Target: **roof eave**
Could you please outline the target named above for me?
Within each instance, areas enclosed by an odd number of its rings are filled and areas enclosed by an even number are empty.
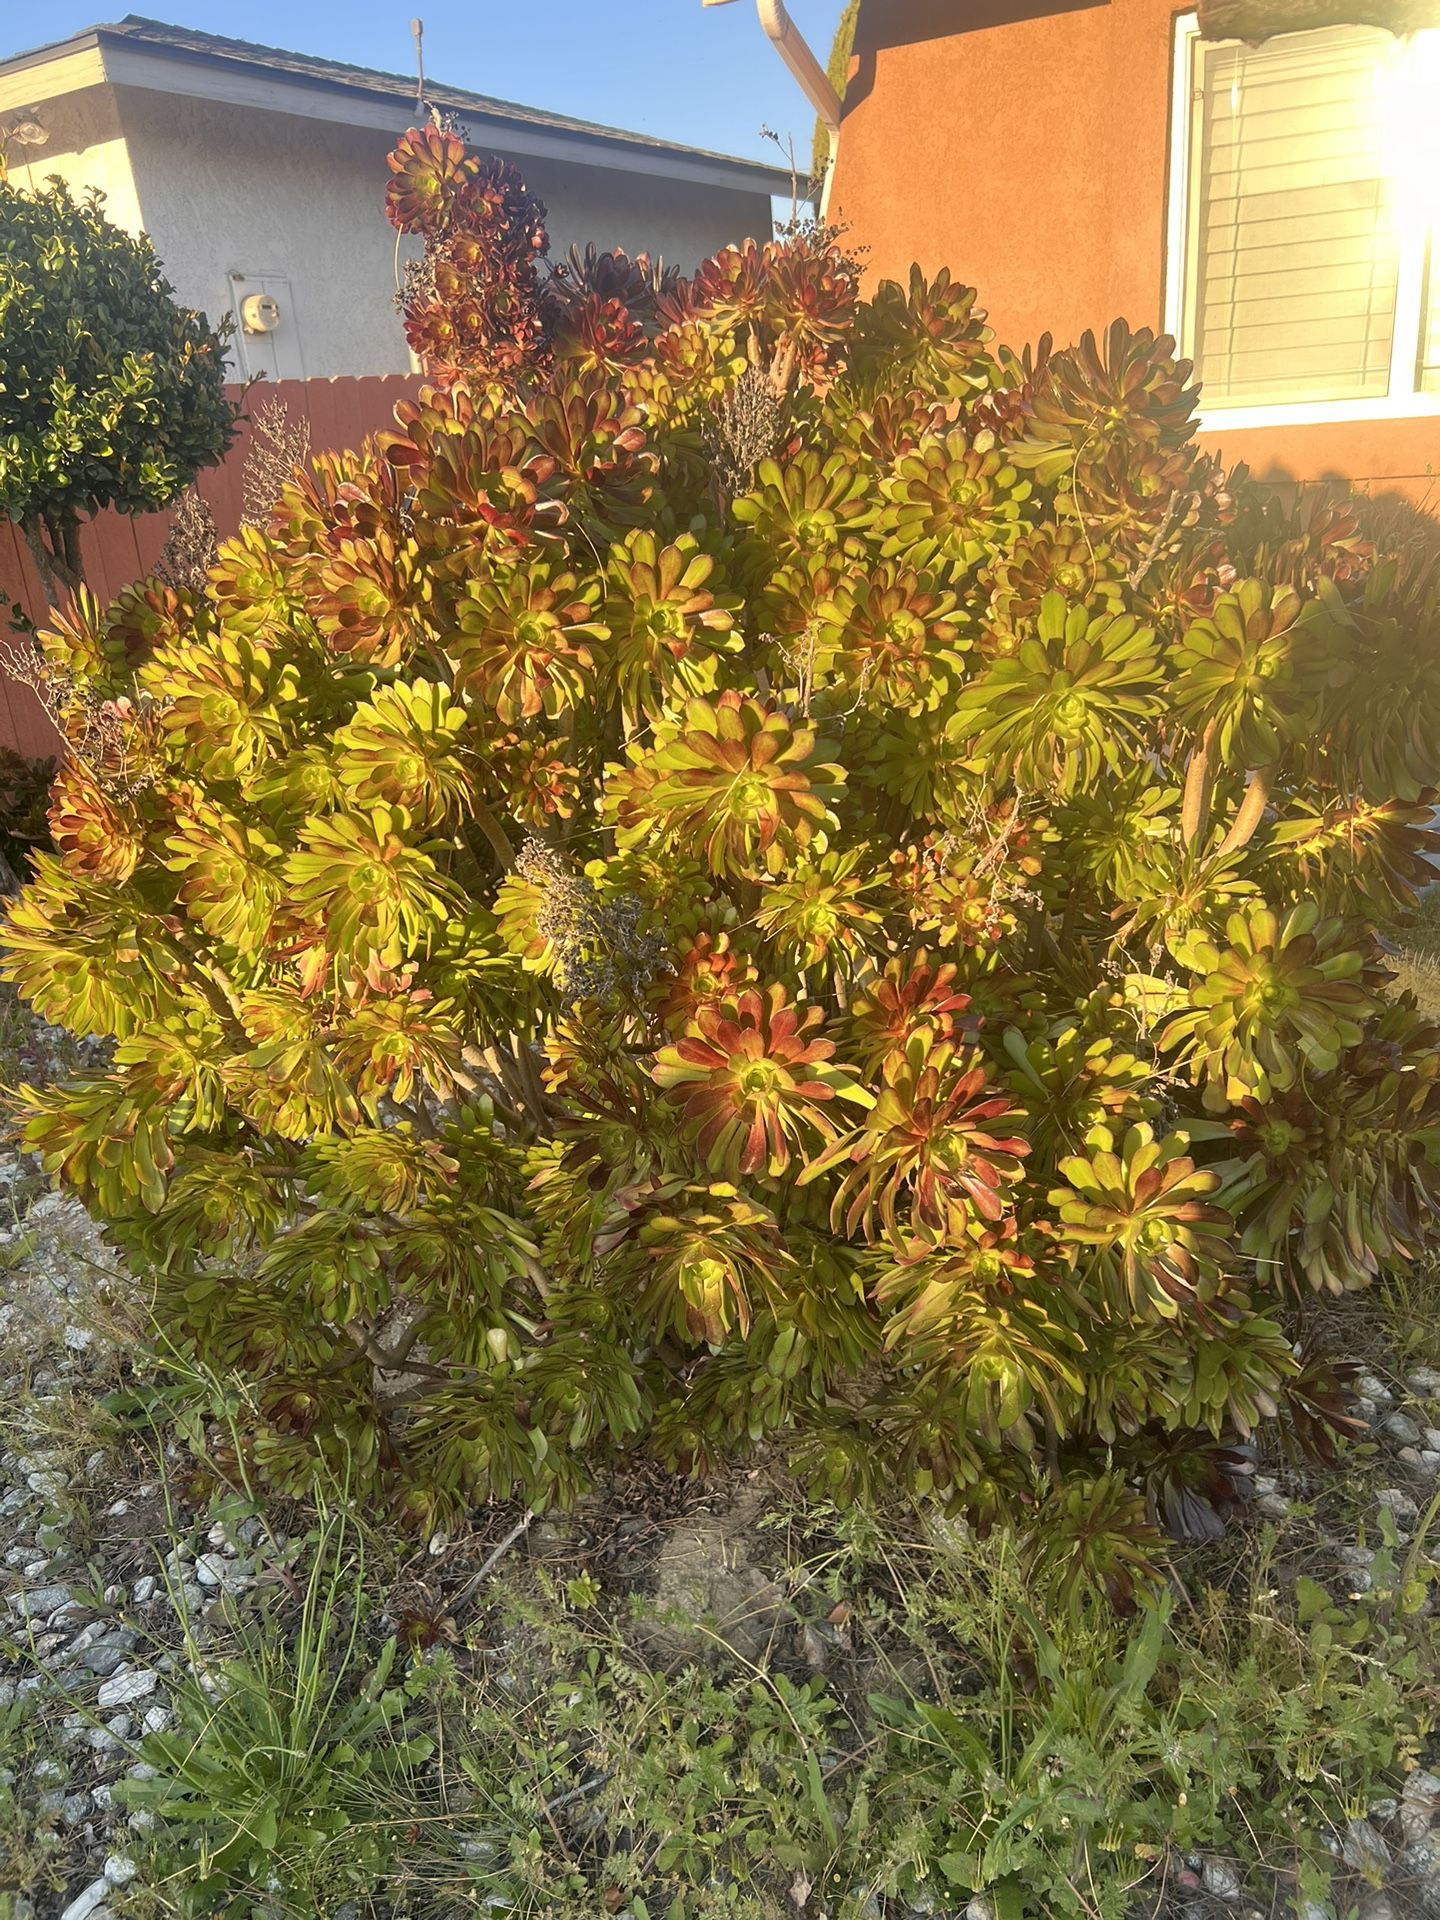
[[[102,80],[122,86],[397,133],[414,122],[414,101],[396,89],[313,75],[193,49],[151,43],[99,26],[57,43],[0,61],[0,111],[18,103],[33,104]],[[506,155],[584,162],[590,166],[751,193],[780,194],[790,191],[790,175],[765,164],[562,122],[518,111],[513,116],[457,89],[431,88],[435,100],[462,117],[476,143]],[[48,68],[48,84],[40,85],[41,71]]]

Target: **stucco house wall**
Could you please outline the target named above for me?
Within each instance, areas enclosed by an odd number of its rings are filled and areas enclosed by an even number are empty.
[[[291,333],[301,364],[287,369],[292,378],[404,372],[412,365],[394,300],[395,234],[384,215],[386,137],[378,131],[128,89],[115,89],[142,218],[180,299],[216,317],[232,311],[232,273],[288,280],[290,301],[282,303],[281,326]]]
[[[408,83],[388,76],[132,18],[52,47],[0,59],[0,111],[37,113],[47,136],[43,150],[18,149],[12,177],[31,186],[56,173],[77,188],[100,187],[109,217],[130,231],[147,231],[179,297],[217,320],[236,311],[247,292],[272,293],[281,319],[273,334],[237,337],[230,351],[235,373],[294,379],[408,372],[412,364],[394,302],[397,265],[414,243],[398,240],[384,212],[387,152],[416,114]],[[650,253],[686,270],[725,243],[770,233],[777,169],[439,89],[435,96],[466,126],[475,149],[512,159],[547,210],[553,256],[588,243]]]
[[[1109,0],[1087,5],[1038,5],[1030,0],[862,0],[829,206],[867,253],[868,275],[903,279],[914,260],[930,272],[942,266],[978,289],[998,339],[1018,347],[1049,330],[1061,346],[1117,317],[1163,331],[1173,33],[1180,8],[1170,0]],[[1419,418],[1233,429],[1201,439],[1264,476],[1307,481],[1331,474],[1440,505],[1440,418]]]
[[[229,310],[232,269],[252,278],[276,276],[289,280],[296,334],[305,377],[405,371],[411,363],[394,303],[397,236],[385,216],[386,155],[394,139],[380,131],[118,88],[118,115],[144,220],[180,298],[213,314]],[[546,206],[553,255],[587,242],[655,253],[689,269],[718,246],[770,225],[769,196],[687,185],[594,166],[568,165],[532,156],[517,159],[529,187]]]
[[[547,206],[552,256],[558,258],[573,245],[617,246],[632,254],[644,250],[687,272],[722,246],[748,238],[769,239],[774,224],[770,195],[709,186],[700,194],[687,183],[597,168],[583,169],[540,158],[520,156],[516,160],[529,187]]]
[[[862,0],[830,204],[868,252],[870,274],[903,279],[913,260],[930,272],[944,266],[978,288],[999,337],[1019,344],[1049,329],[1061,343],[1122,313],[1135,324],[1157,324],[1162,313],[1172,0],[1122,0],[1058,11],[1017,0],[978,0],[962,9],[951,0]]]

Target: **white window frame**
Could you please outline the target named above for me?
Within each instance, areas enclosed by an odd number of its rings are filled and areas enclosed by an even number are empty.
[[[1440,394],[1416,391],[1427,264],[1424,241],[1413,241],[1400,249],[1388,395],[1345,400],[1298,401],[1239,407],[1205,407],[1203,385],[1198,425],[1203,431],[1440,417]],[[1189,258],[1190,202],[1195,126],[1195,57],[1201,42],[1197,13],[1189,12],[1175,18],[1169,136],[1169,190],[1166,231],[1165,294],[1165,329],[1186,352],[1189,313],[1195,299],[1194,264]]]

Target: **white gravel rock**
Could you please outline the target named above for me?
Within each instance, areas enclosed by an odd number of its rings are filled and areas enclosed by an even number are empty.
[[[108,1678],[115,1674],[133,1648],[134,1635],[129,1635],[126,1640],[105,1641],[86,1647],[79,1656],[81,1666],[102,1678]]]
[[[234,1593],[243,1591],[253,1584],[253,1565],[242,1557],[231,1558],[213,1552],[200,1555],[195,1564],[196,1578],[202,1586]]]
[[[1351,1870],[1376,1880],[1383,1878],[1394,1864],[1392,1850],[1383,1837],[1369,1821],[1353,1817],[1347,1824],[1341,1838],[1341,1857]]]
[[[105,1879],[111,1887],[120,1888],[128,1886],[136,1877],[138,1870],[136,1863],[126,1855],[116,1853],[110,1855],[105,1859],[103,1871]]]
[[[31,1452],[11,1457],[11,1463],[19,1473],[26,1475],[45,1469],[56,1467],[60,1464],[63,1457],[59,1451],[54,1449],[38,1449]]]
[[[1232,1862],[1219,1857],[1206,1858],[1201,1871],[1202,1885],[1212,1897],[1230,1903],[1240,1900],[1243,1892],[1243,1881],[1237,1868]]]
[[[33,1589],[11,1595],[7,1603],[11,1611],[30,1621],[48,1619],[61,1608],[69,1604],[72,1598],[70,1590],[62,1585]]]
[[[89,1920],[101,1906],[111,1889],[110,1884],[102,1877],[92,1882],[60,1912],[59,1920]]]
[[[1398,1819],[1401,1835],[1406,1843],[1421,1841],[1429,1832],[1440,1812],[1440,1776],[1422,1769],[1414,1772],[1405,1781],[1398,1811]]]
[[[99,1689],[98,1702],[102,1709],[132,1704],[149,1697],[155,1690],[158,1683],[158,1675],[153,1669],[141,1667],[126,1670],[105,1681]]]
[[[1413,1496],[1401,1488],[1383,1488],[1374,1493],[1375,1504],[1390,1511],[1398,1526],[1410,1525],[1418,1518],[1419,1508]]]

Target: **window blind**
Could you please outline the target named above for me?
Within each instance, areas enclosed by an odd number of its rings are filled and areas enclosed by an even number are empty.
[[[1370,29],[1338,28],[1278,39],[1259,47],[1202,45],[1197,48],[1194,183],[1191,199],[1192,343],[1207,406],[1236,406],[1384,395],[1388,390],[1400,247],[1391,203],[1383,74],[1395,46],[1389,35]]]

